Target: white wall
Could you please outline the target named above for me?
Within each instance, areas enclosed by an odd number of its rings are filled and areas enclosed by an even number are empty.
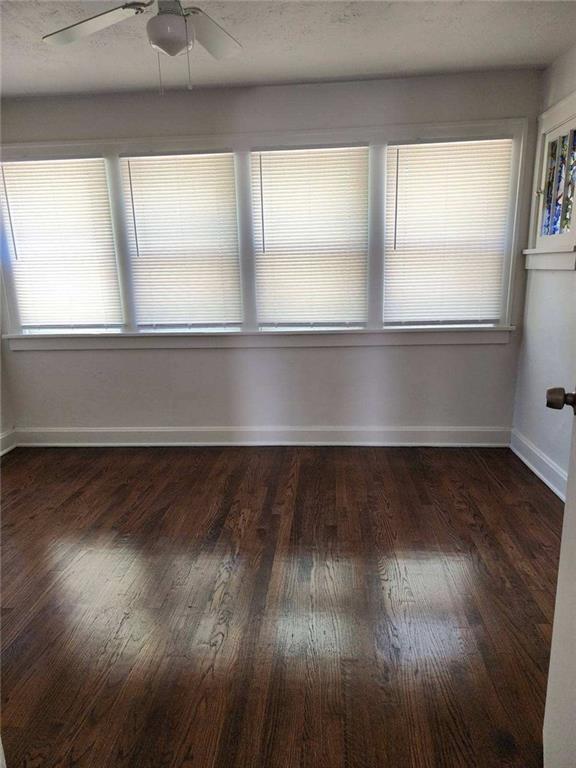
[[[14,410],[12,406],[12,402],[5,363],[7,353],[3,352],[0,362],[0,452],[3,450],[5,441],[10,442],[8,438],[15,425]]]
[[[15,425],[15,414],[12,402],[8,378],[7,361],[7,343],[3,341],[0,345],[0,454],[11,447],[12,443],[12,438],[11,434]],[[0,278],[0,333],[6,326],[6,305],[4,295],[4,287]]]
[[[511,424],[516,346],[514,342],[503,345],[390,346],[357,349],[117,350],[7,353],[7,366],[17,425],[24,430],[22,439],[56,441],[128,439],[123,431],[141,427],[180,428],[180,432],[157,432],[158,439],[189,440],[280,440],[430,442],[506,442]],[[150,93],[86,98],[49,98],[7,101],[2,112],[4,142],[211,134],[261,130],[364,126],[397,123],[444,122],[536,116],[540,105],[540,74],[533,72],[504,72],[352,83],[180,92],[161,97]],[[528,203],[530,169],[523,192]],[[205,433],[198,427],[229,428]],[[273,427],[292,427],[292,431],[274,432]],[[235,427],[251,427],[255,432],[237,431]],[[129,440],[141,437],[130,431]],[[528,228],[524,211],[523,232]],[[349,427],[342,433],[333,427]]]
[[[198,428],[207,426],[224,428],[222,438],[226,441],[225,427],[283,427],[308,429],[309,435],[293,435],[291,439],[330,442],[333,436],[325,429],[336,426],[357,428],[341,438],[344,442],[401,439],[395,436],[365,433],[372,427],[442,427],[481,426],[505,432],[511,419],[512,378],[515,360],[513,345],[499,345],[359,348],[200,350],[105,350],[86,352],[13,352],[10,363],[19,427],[127,428],[131,427]],[[421,437],[409,431],[407,441],[433,440],[459,441],[451,429],[446,435]],[[506,434],[486,435],[487,442],[506,440]],[[254,437],[243,431],[235,436],[246,442]],[[199,441],[211,439],[200,434]]]
[[[543,93],[544,111],[576,90],[576,44],[554,62],[544,73],[543,84]]]
[[[576,272],[531,270],[528,274],[523,335],[518,364],[518,378],[515,402],[513,447],[561,496],[565,495],[573,414],[568,408],[555,412],[545,408],[545,394],[547,387],[562,386],[568,391],[573,391],[575,383],[574,374],[576,367]]]
[[[296,85],[169,92],[163,97],[153,93],[116,94],[97,97],[49,97],[4,100],[2,111],[2,143],[93,139],[203,135],[289,129],[298,130],[406,123],[466,121],[512,117],[535,117],[539,112],[541,96],[541,73],[523,71],[519,72],[498,72],[310,85]]]
[[[572,391],[576,382],[576,272],[530,270],[528,274],[522,339],[519,357],[517,389],[515,399],[513,447],[560,495],[565,496],[573,414],[569,408],[555,413],[544,407],[546,388],[560,386]],[[576,46],[563,56],[546,72],[544,102],[547,108],[576,89]]]

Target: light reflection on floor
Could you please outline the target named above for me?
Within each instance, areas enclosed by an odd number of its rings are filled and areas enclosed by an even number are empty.
[[[410,668],[439,655],[455,661],[477,650],[468,633],[462,631],[457,615],[464,609],[459,600],[468,580],[474,578],[468,559],[460,555],[436,557],[428,552],[406,552],[387,559],[383,554],[377,560],[378,580],[367,581],[365,560],[353,556],[325,556],[311,550],[306,555],[277,557],[273,568],[286,574],[277,610],[265,611],[259,630],[257,652],[264,655],[269,647],[289,658],[313,656],[316,663],[332,663],[336,657],[354,659],[359,649],[368,650],[382,667]],[[243,607],[254,586],[254,573],[248,558],[219,552],[191,554],[162,545],[155,551],[140,552],[135,546],[97,543],[85,546],[61,540],[53,543],[57,554],[73,545],[79,550],[55,582],[66,607],[66,621],[70,632],[82,634],[84,643],[95,651],[111,637],[123,638],[123,653],[141,654],[143,645],[151,652],[160,645],[171,658],[180,658],[184,664],[196,659],[215,659],[214,670],[229,669],[236,659],[242,632],[246,631],[248,617]],[[364,602],[369,602],[371,621],[366,623]],[[144,635],[147,643],[137,642]]]

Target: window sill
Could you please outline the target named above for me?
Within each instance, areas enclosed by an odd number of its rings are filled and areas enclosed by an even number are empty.
[[[491,344],[507,344],[515,326],[428,326],[424,327],[390,327],[380,330],[281,331],[269,332],[146,332],[124,333],[112,332],[67,334],[63,333],[7,334],[3,336],[12,351],[48,351],[152,349],[244,349],[347,347],[366,347]]]

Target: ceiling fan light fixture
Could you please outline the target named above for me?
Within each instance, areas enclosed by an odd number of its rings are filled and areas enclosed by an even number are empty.
[[[70,25],[42,37],[49,44],[63,45],[76,42],[133,16],[144,13],[150,6],[157,4],[158,14],[147,22],[147,31],[150,44],[155,50],[173,57],[190,50],[196,42],[206,50],[214,59],[221,59],[236,54],[243,46],[203,10],[198,7],[182,7],[182,0],[130,0],[122,5]],[[190,17],[190,27],[186,24]]]
[[[192,45],[192,39],[188,34],[185,16],[171,13],[162,13],[151,18],[147,23],[147,32],[149,41],[152,47],[170,56],[175,56],[183,52]]]

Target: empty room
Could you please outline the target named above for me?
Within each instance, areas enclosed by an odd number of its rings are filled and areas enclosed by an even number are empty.
[[[1,44],[1,583],[1,765],[10,768],[576,768],[576,1],[379,2],[129,0],[0,0]]]

